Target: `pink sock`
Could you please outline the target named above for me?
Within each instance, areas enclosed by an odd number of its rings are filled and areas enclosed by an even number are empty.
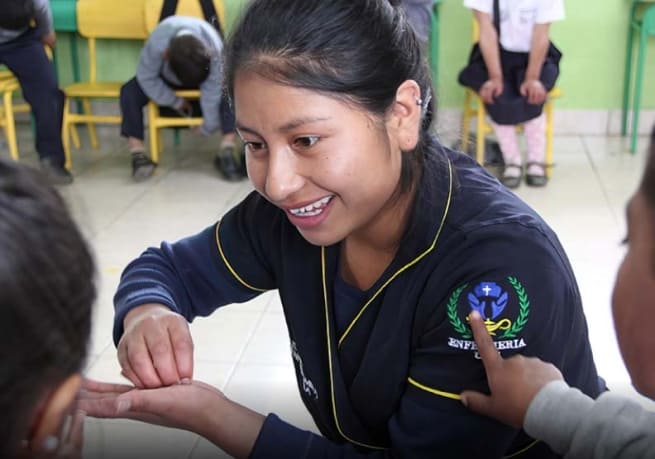
[[[543,113],[538,117],[528,121],[524,125],[524,129],[527,147],[528,174],[543,175],[544,173],[544,168],[542,165],[545,161],[545,116]],[[531,163],[538,163],[536,164],[529,164]]]
[[[493,128],[501,150],[505,164],[521,166],[521,157],[518,145],[516,133],[514,125],[501,125],[491,122]],[[520,176],[520,170],[515,168],[506,169],[506,175],[510,174],[516,176]]]

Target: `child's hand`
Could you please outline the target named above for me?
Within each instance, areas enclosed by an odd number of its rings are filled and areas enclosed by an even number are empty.
[[[193,112],[191,104],[188,100],[184,99],[183,99],[182,103],[178,109],[177,110],[180,115],[184,117],[189,118],[191,117]]]
[[[528,103],[538,105],[544,103],[547,95],[546,89],[541,81],[537,79],[524,81],[520,88],[520,92],[522,96],[527,97]]]
[[[54,49],[56,41],[56,35],[54,31],[52,31],[43,36],[41,40],[43,44],[47,46],[51,49]]]
[[[516,427],[521,427],[530,404],[541,388],[551,381],[563,379],[561,372],[553,365],[542,361],[537,358],[529,358],[519,355],[504,360],[495,347],[480,316],[477,312],[472,312],[470,318],[470,323],[478,349],[484,365],[491,394],[488,396],[478,392],[466,391],[461,394],[462,402],[470,409],[476,412],[496,419],[506,424]]]
[[[492,78],[485,82],[481,87],[479,93],[480,97],[485,103],[490,104],[494,104],[494,99],[502,94],[504,87],[502,78]]]

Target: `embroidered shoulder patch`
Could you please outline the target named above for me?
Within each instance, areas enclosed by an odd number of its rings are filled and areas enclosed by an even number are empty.
[[[498,281],[483,281],[476,284],[464,284],[455,289],[448,299],[447,308],[447,316],[456,336],[449,338],[448,345],[454,348],[473,351],[477,350],[468,322],[470,313],[475,310],[479,312],[489,333],[492,337],[496,346],[499,350],[512,349],[519,349],[526,346],[525,340],[520,336],[522,331],[527,324],[530,312],[530,302],[524,287],[517,278],[511,276]]]

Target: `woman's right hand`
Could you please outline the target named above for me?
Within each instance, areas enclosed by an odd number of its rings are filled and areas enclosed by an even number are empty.
[[[504,87],[502,78],[491,78],[484,83],[480,88],[479,95],[483,102],[487,104],[494,104],[494,99],[502,94]]]
[[[161,304],[144,304],[129,311],[124,320],[124,332],[118,345],[118,359],[122,369],[122,374],[138,388],[154,388],[176,384],[183,380],[192,379],[193,375],[193,343],[187,321],[180,315]]]

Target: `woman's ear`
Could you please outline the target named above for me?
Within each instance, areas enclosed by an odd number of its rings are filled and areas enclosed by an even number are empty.
[[[418,143],[423,101],[420,88],[417,82],[413,80],[406,80],[398,87],[395,100],[388,120],[387,127],[392,129],[397,134],[397,142],[402,151],[409,151],[414,149]]]
[[[52,438],[59,439],[60,432],[68,414],[69,414],[79,392],[82,380],[80,375],[76,373],[70,376],[55,388],[45,394],[36,408],[32,419],[28,442],[30,451],[34,453],[43,451],[46,441]]]

